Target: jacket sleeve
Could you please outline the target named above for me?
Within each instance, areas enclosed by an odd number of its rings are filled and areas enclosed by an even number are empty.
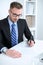
[[[26,22],[26,19],[25,21],[25,26],[24,33],[25,35],[28,40],[33,40],[34,41],[33,35],[32,35],[30,30]]]

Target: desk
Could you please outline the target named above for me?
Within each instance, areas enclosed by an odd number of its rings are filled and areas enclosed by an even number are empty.
[[[43,53],[43,41],[41,40],[35,40],[36,43],[35,44],[33,47],[29,47],[26,43],[25,41],[24,41],[17,45],[11,48],[12,49],[18,50],[18,51],[22,53],[22,57],[20,58],[13,58],[9,57],[4,54],[0,54],[0,65],[34,65],[34,61],[33,63],[34,57],[35,57],[41,53]]]

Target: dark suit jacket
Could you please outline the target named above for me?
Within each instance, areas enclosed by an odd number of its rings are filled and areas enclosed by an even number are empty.
[[[1,20],[0,21],[0,49],[3,47],[11,48],[11,41],[10,30],[8,20],[6,17],[5,19]],[[24,19],[20,19],[17,21],[18,29],[18,43],[19,43],[23,41],[23,33],[24,33],[27,39],[30,40],[30,39],[34,40],[32,35],[27,25],[25,20]]]

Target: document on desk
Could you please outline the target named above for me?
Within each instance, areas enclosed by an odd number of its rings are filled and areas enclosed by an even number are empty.
[[[33,59],[28,52],[28,50],[23,48],[18,48],[21,50],[18,50],[22,53],[22,57],[18,58],[12,58],[7,56],[3,54],[3,56],[1,53],[0,58],[0,65],[4,65],[2,64],[7,65],[31,65],[33,63],[32,60]],[[17,50],[17,49],[16,48],[16,50]],[[26,51],[27,51],[27,52],[26,53]]]
[[[30,51],[29,47],[26,46],[25,42],[23,42],[19,44],[12,48],[10,49],[13,49],[14,51],[14,49],[20,52],[21,52],[22,56],[19,58],[13,58],[9,57],[4,54],[1,54],[0,57],[0,65],[4,65],[2,64],[7,65],[31,65],[32,63],[32,59],[33,59],[31,55],[32,52]],[[24,45],[24,46],[23,47],[23,45]]]
[[[11,49],[15,50],[14,49],[20,52],[22,55],[20,58],[13,58],[9,57],[4,54],[0,54],[0,65],[35,65],[33,63],[34,57],[41,53],[42,52],[43,52],[42,48],[43,50],[43,44],[38,44],[43,42],[38,42],[40,41],[36,42],[36,43],[33,47],[29,47],[25,42],[20,42],[22,43],[18,44],[15,46],[11,48]],[[40,50],[40,51],[39,52],[39,50]]]

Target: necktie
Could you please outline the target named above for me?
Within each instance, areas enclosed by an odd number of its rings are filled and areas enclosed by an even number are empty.
[[[16,33],[15,28],[15,24],[13,22],[12,27],[11,36],[11,40],[12,46],[15,46],[17,44]]]

